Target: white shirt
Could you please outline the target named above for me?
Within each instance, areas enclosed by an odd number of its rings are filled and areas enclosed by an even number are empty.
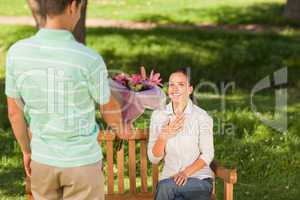
[[[193,177],[201,179],[208,178],[212,178],[214,175],[209,166],[214,157],[213,134],[213,120],[204,110],[193,104],[190,99],[184,112],[185,118],[182,131],[178,132],[175,136],[167,140],[165,148],[164,156],[160,157],[153,156],[152,149],[160,133],[162,126],[167,123],[170,118],[174,117],[172,103],[169,103],[164,109],[156,110],[152,113],[150,125],[150,133],[148,145],[148,157],[151,162],[157,164],[160,160],[164,159],[164,165],[160,180],[170,177],[185,169],[188,166],[192,164],[195,160],[200,159],[204,160],[206,164],[203,168],[191,175]]]

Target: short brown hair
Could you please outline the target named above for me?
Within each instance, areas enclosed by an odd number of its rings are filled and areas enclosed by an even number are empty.
[[[77,1],[76,2],[77,7],[80,3],[84,1],[85,0],[41,0],[41,3],[45,5],[40,6],[43,7],[45,10],[46,15],[58,15],[63,13],[67,6],[73,2],[73,1]]]

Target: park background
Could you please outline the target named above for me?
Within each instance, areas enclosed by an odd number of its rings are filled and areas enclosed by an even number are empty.
[[[193,85],[206,82],[216,86],[218,93],[210,87],[203,87],[195,91],[195,101],[214,118],[215,159],[229,167],[236,167],[238,171],[238,181],[234,189],[234,198],[238,200],[255,200],[259,199],[276,200],[298,200],[300,195],[300,116],[300,6],[298,0],[290,0],[292,10],[298,11],[299,15],[287,11],[286,0],[89,0],[87,8],[87,20],[91,20],[86,28],[86,44],[100,53],[106,62],[108,69],[117,69],[128,73],[137,72],[140,66],[145,66],[147,70],[154,69],[160,72],[165,83],[171,71],[181,67],[190,67]],[[7,116],[6,98],[4,93],[5,81],[5,59],[8,48],[16,41],[33,35],[37,30],[27,19],[33,19],[26,0],[0,0],[0,200],[25,199],[24,176],[21,153],[12,133]],[[287,130],[278,131],[262,122],[259,117],[274,120],[276,91],[287,89],[287,106],[283,108],[287,115]],[[282,68],[288,71],[287,83],[279,86],[274,85],[255,94],[252,99],[260,116],[251,107],[251,91],[260,80],[268,76],[273,80],[273,73]],[[136,127],[148,127],[150,111],[147,111],[136,123]],[[221,92],[222,84],[234,83],[235,87],[228,90],[225,96]],[[217,184],[218,198],[222,196],[222,184]]]

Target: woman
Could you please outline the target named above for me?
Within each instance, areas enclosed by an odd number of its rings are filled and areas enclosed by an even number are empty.
[[[171,74],[169,81],[168,94],[172,102],[163,109],[154,111],[151,117],[150,130],[150,135],[148,147],[148,155],[151,162],[156,163],[163,159],[164,161],[164,168],[158,184],[155,196],[156,200],[175,200],[179,199],[198,200],[209,200],[211,195],[213,173],[209,166],[214,156],[213,137],[213,123],[212,119],[205,111],[194,104],[189,98],[193,91],[193,87],[190,84],[188,75],[186,70],[182,69]]]

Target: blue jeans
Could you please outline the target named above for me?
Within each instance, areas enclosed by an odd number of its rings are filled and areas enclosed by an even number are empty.
[[[185,185],[181,186],[177,186],[174,180],[170,178],[166,179],[163,179],[158,183],[156,192],[155,196],[155,200],[210,200],[211,196],[212,188],[212,179],[205,179],[201,180],[197,178],[188,178],[187,182]]]

